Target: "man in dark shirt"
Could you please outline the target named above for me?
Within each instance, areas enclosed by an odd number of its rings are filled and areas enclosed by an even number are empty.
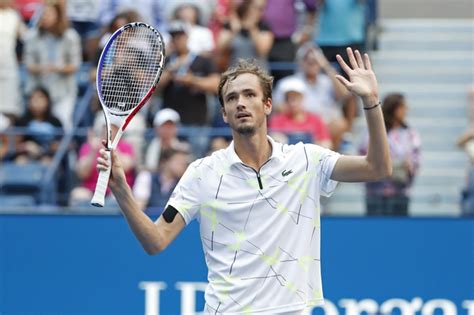
[[[186,25],[182,22],[176,21],[171,24],[169,30],[171,37],[171,53],[167,59],[166,66],[159,85],[163,92],[163,107],[171,108],[177,111],[181,118],[181,123],[186,126],[195,125],[201,126],[207,124],[207,93],[216,93],[220,77],[215,64],[210,58],[194,54],[189,51],[187,44],[188,40],[187,29]]]

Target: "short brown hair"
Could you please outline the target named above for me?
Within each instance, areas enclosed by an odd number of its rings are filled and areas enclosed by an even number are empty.
[[[256,61],[252,60],[247,60],[239,59],[237,65],[228,69],[228,70],[221,75],[221,77],[218,88],[218,96],[221,106],[224,106],[224,102],[223,98],[222,91],[226,83],[233,80],[238,76],[242,74],[248,73],[256,75],[258,78],[263,91],[264,101],[272,97],[272,93],[273,77],[266,72],[263,68],[258,65]]]

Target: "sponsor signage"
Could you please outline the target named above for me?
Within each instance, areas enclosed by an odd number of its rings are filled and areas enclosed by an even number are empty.
[[[164,253],[151,257],[146,255],[121,216],[24,216],[2,215],[0,219],[0,314],[132,314],[161,315],[201,314],[204,304],[204,293],[207,275],[196,223],[191,223]],[[474,219],[338,218],[322,218],[322,253],[323,288],[326,299],[325,306],[307,310],[305,314],[326,315],[392,314],[411,315],[474,315]]]

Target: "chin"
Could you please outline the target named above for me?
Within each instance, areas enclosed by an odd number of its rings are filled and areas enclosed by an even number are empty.
[[[245,135],[251,135],[255,134],[256,130],[257,129],[253,126],[246,125],[248,126],[243,125],[242,126],[238,126],[235,130],[240,134]]]

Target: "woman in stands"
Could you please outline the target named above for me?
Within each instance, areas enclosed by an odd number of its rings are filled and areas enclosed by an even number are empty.
[[[407,108],[406,100],[402,94],[397,93],[393,93],[386,96],[383,102],[383,111],[386,129],[387,130],[393,168],[392,176],[384,180],[375,182],[370,182],[366,183],[366,206],[368,215],[389,215],[404,216],[408,215],[410,188],[413,182],[419,166],[420,158],[420,138],[417,132],[407,124],[406,120]],[[367,152],[368,142],[364,141],[359,151],[364,154]]]
[[[42,85],[49,89],[51,96],[53,113],[58,117],[66,128],[72,127],[72,116],[78,92],[76,73],[80,66],[82,57],[80,37],[74,29],[70,28],[64,9],[58,2],[54,4],[46,4],[43,9],[37,28],[30,30],[26,37],[25,44],[24,61],[28,71],[28,77],[26,89],[29,94],[35,86]]]
[[[14,160],[18,163],[27,163],[33,161],[40,161],[44,163],[49,163],[57,150],[63,130],[62,125],[58,118],[52,114],[52,106],[50,96],[47,90],[42,87],[37,87],[31,93],[29,97],[27,109],[24,115],[16,122],[15,127],[24,128],[23,134],[15,138],[15,155]]]

